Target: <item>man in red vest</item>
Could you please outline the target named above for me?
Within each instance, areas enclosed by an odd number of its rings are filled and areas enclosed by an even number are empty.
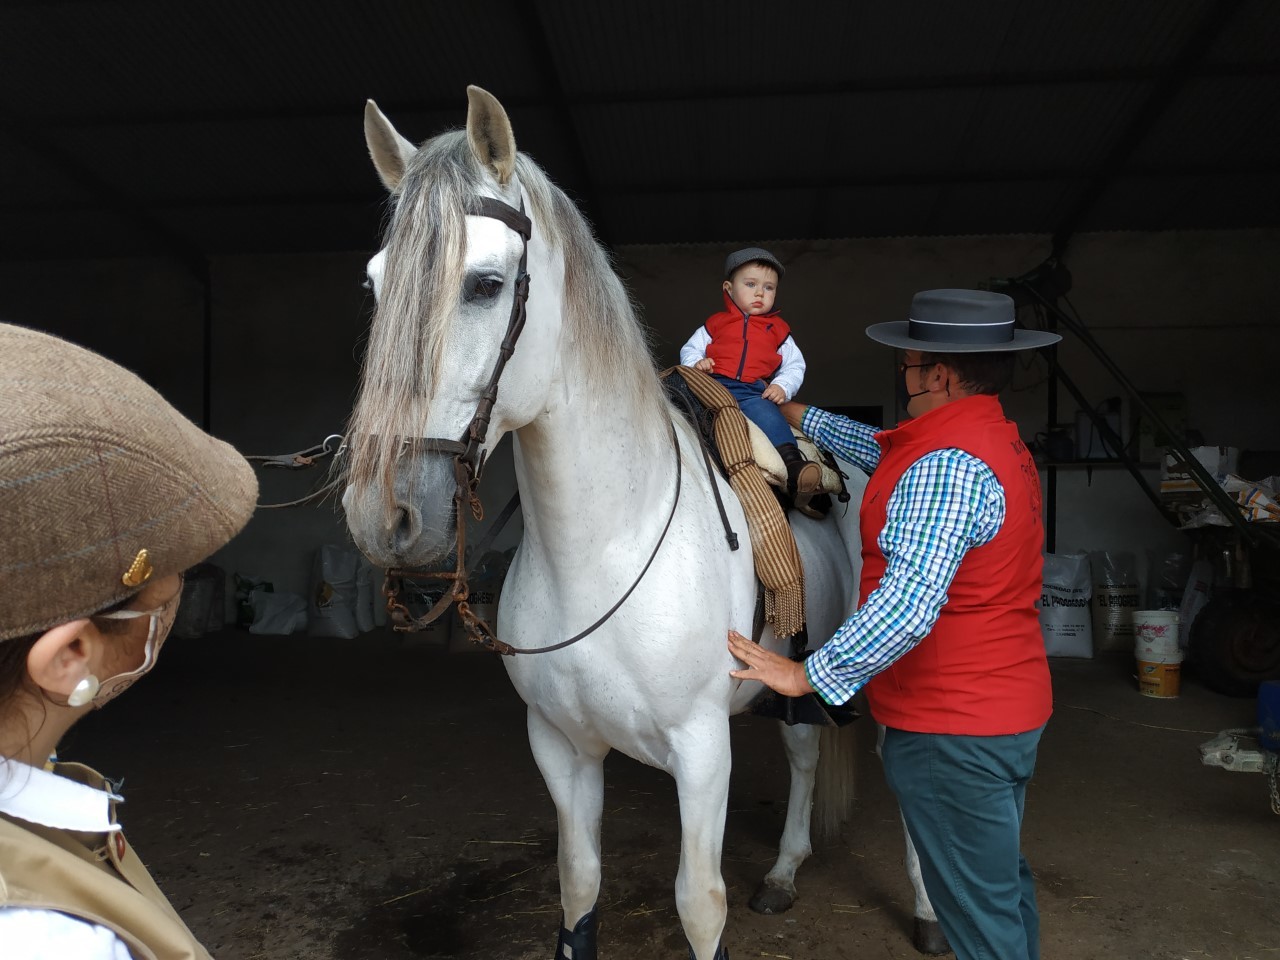
[[[863,688],[874,719],[886,728],[882,751],[885,771],[921,860],[923,880],[944,932],[960,960],[1038,960],[1039,924],[1032,873],[1019,849],[1025,793],[1052,704],[1050,677],[1035,606],[1041,592],[1043,533],[1038,471],[1014,423],[1006,419],[996,394],[1011,380],[1015,351],[1047,346],[1061,339],[1053,334],[1016,328],[1012,299],[986,291],[932,290],[914,296],[909,320],[871,325],[868,337],[906,352],[899,367],[898,396],[910,419],[884,432],[812,407],[789,402],[782,411],[820,445],[865,469],[870,475],[861,506],[862,566],[859,610],[828,641],[801,664],[770,653],[733,632],[729,648],[747,667],[730,672],[737,679],[758,680],[786,696],[815,692],[831,705],[845,703]]]

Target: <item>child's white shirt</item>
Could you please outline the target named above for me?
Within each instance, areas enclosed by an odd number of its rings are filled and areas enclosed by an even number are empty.
[[[806,370],[806,362],[793,337],[789,335],[777,349],[782,359],[781,366],[770,382],[778,386],[784,391],[786,401],[792,399],[802,384]],[[697,362],[706,357],[706,348],[713,341],[704,324],[698,328],[680,350],[680,364],[693,367]]]

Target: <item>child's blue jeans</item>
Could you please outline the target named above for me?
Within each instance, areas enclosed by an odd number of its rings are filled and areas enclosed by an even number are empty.
[[[776,404],[762,397],[763,390],[769,385],[767,381],[761,380],[748,383],[718,374],[711,375],[725,387],[738,403],[745,416],[759,426],[773,445],[795,444],[795,438],[785,417]]]

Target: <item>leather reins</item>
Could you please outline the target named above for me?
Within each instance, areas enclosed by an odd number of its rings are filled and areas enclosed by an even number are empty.
[[[319,444],[291,454],[252,456],[244,456],[247,461],[259,464],[266,468],[280,468],[292,470],[304,469],[315,465],[323,457],[341,455],[346,449],[342,434],[330,434]],[[279,509],[299,506],[322,499],[340,486],[340,479],[335,476],[321,487],[302,497],[291,501],[274,503],[256,503],[257,509]],[[337,440],[337,444],[330,443]]]

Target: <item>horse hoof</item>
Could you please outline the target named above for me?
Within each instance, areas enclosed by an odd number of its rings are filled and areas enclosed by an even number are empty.
[[[784,913],[794,905],[795,895],[783,889],[766,883],[762,883],[748,902],[749,908],[755,912],[766,915],[772,915]]]
[[[918,917],[914,920],[913,944],[917,951],[923,954],[937,956],[952,953],[949,943],[938,921],[925,921]]]

